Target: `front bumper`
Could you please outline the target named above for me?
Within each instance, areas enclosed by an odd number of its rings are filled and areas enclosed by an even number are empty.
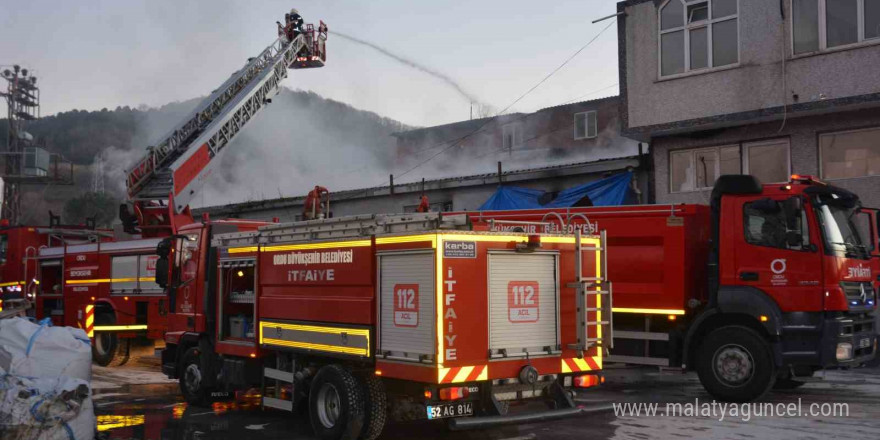
[[[872,313],[864,315],[845,315],[827,318],[824,323],[822,335],[823,341],[821,355],[822,366],[856,366],[873,359],[876,355],[876,338],[875,319]],[[848,358],[838,359],[837,352],[840,344],[849,344],[853,354]]]

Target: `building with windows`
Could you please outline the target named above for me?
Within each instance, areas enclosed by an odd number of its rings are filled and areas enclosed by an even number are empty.
[[[543,152],[553,157],[578,156],[580,161],[586,157],[582,154],[604,149],[614,157],[616,147],[626,144],[630,148],[626,154],[636,153],[635,143],[620,136],[620,128],[617,96],[566,104],[542,109],[532,113],[515,113],[417,129],[393,134],[397,140],[396,156],[399,163],[405,162],[422,153],[452,146],[457,149],[454,155],[449,155],[449,160],[458,160],[462,157],[513,156]],[[599,154],[600,158],[607,158],[609,154]]]
[[[541,200],[551,201],[563,191],[630,172],[629,189],[625,203],[646,203],[650,179],[646,166],[648,146],[620,135],[620,123],[617,96],[544,108],[533,113],[519,113],[465,121],[395,133],[397,169],[406,169],[408,163],[417,163],[443,149],[450,148],[430,162],[433,167],[440,161],[449,161],[446,169],[441,164],[430,170],[423,168],[407,176],[408,182],[390,180],[387,186],[342,190],[332,181],[316,182],[331,189],[331,211],[334,216],[377,213],[415,212],[422,194],[428,195],[431,211],[461,211],[478,209],[498,191],[501,186],[543,192]],[[234,217],[266,220],[276,217],[284,221],[300,220],[306,196],[301,196],[206,207],[194,210],[195,214],[208,213],[214,217]]]
[[[621,126],[624,136],[650,143],[654,182],[651,200],[660,203],[706,202],[715,179],[721,174],[752,173],[764,183],[786,181],[792,173],[814,175],[859,194],[866,206],[880,206],[880,56],[880,1],[862,0],[627,0],[618,3]]]

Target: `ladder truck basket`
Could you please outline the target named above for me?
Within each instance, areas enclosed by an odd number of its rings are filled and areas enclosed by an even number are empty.
[[[137,204],[165,206],[170,197],[174,200],[173,209],[178,213],[184,212],[195,193],[205,181],[204,176],[217,166],[217,157],[229,143],[260,109],[265,107],[280,90],[280,82],[288,76],[288,69],[323,67],[326,57],[325,43],[327,36],[327,27],[322,21],[317,28],[311,24],[304,25],[303,32],[290,41],[282,35],[232,75],[206,99],[202,101],[188,117],[149,148],[146,155],[127,171],[126,183],[129,198]]]

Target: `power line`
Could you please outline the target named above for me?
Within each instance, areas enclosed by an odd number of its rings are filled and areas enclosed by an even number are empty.
[[[397,177],[402,177],[415,170],[442,154],[459,145],[463,141],[473,135],[480,132],[487,126],[495,121],[495,117],[499,116],[504,113],[521,100],[535,90],[541,85],[548,80],[590,45],[609,28],[617,21],[613,19],[608,25],[599,32],[592,38],[536,84],[495,115],[496,116],[482,124],[475,130],[467,134],[456,140],[450,145],[437,153],[422,161],[402,173],[397,175]],[[436,145],[422,151],[426,151],[447,144],[445,142]],[[518,119],[523,119],[526,115]]]
[[[597,89],[585,94],[561,103],[553,105],[545,105],[544,108],[553,107],[564,105],[579,101],[588,96],[590,96],[602,91],[615,87],[619,85],[619,83],[616,83]]]

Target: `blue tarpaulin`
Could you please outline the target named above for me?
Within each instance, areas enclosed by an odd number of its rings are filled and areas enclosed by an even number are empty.
[[[478,210],[496,210],[519,209],[530,209],[542,206],[537,202],[544,193],[544,191],[532,189],[510,186],[500,186],[496,191]]]
[[[501,186],[478,210],[505,210],[528,209],[571,207],[587,196],[594,206],[608,206],[621,205],[625,203],[630,192],[630,184],[632,177],[632,171],[618,174],[564,190],[559,193],[555,199],[543,205],[538,202],[544,191],[510,186]]]

